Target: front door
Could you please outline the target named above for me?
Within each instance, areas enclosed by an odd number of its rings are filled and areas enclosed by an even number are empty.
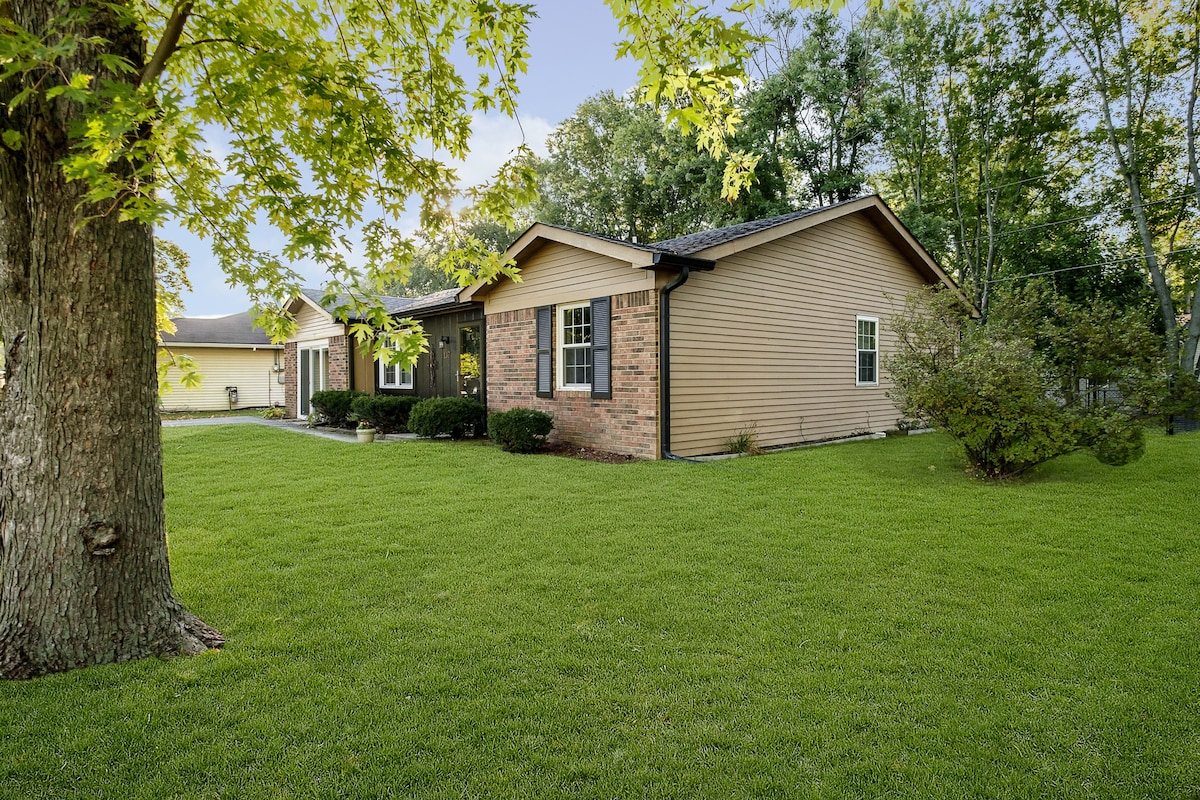
[[[482,383],[483,355],[481,325],[477,324],[459,326],[459,352],[457,376],[458,395],[482,401],[481,391]]]
[[[302,419],[307,417],[311,410],[310,400],[313,393],[329,389],[329,353],[328,342],[298,346],[297,403],[298,417]]]

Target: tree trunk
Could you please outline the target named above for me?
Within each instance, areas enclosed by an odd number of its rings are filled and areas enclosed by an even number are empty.
[[[199,652],[221,643],[220,635],[187,612],[173,595],[165,539],[160,431],[156,402],[153,239],[149,225],[119,221],[118,212],[83,202],[83,182],[66,182],[58,163],[70,150],[69,127],[83,111],[63,97],[50,101],[34,100],[16,109],[12,121],[25,138],[21,151],[0,150],[0,332],[6,345],[5,380],[0,402],[0,677],[19,678],[148,656]],[[144,46],[133,29],[122,27],[108,11],[98,11],[81,33],[109,38],[107,49],[140,64]],[[45,31],[54,3],[21,3],[16,23],[37,34]],[[83,49],[65,69],[104,75],[93,50]],[[14,95],[20,77],[0,85],[0,101]]]

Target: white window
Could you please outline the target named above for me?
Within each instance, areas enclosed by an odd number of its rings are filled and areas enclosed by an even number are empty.
[[[857,324],[857,369],[856,384],[862,386],[869,386],[878,385],[878,318],[860,316],[856,318]]]
[[[413,369],[406,369],[398,364],[388,364],[384,358],[377,361],[378,367],[378,386],[382,389],[413,389]]]
[[[590,390],[592,382],[592,323],[590,302],[572,305],[560,306],[558,310],[557,341],[557,353],[559,384],[560,389]]]

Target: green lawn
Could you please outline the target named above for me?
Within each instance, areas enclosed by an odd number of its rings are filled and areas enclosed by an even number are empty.
[[[947,438],[928,436],[840,445],[708,464],[646,463],[619,466],[507,454],[482,445],[415,442],[360,447],[251,425],[164,430],[170,544],[177,590],[192,609],[229,636],[225,651],[196,658],[114,666],[0,687],[0,796],[17,798],[594,797],[1025,797],[1198,798],[1200,784],[1200,435],[1151,438],[1143,461],[1117,470],[1078,455],[1048,465],[1022,481],[997,486],[967,477]]]

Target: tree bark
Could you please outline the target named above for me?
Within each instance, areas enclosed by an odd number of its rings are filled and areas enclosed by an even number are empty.
[[[0,332],[6,345],[5,384],[0,393],[0,677],[19,678],[154,655],[193,654],[222,643],[219,634],[186,611],[174,596],[167,556],[155,361],[153,235],[148,225],[120,220],[116,211],[84,202],[85,184],[66,181],[57,163],[70,152],[70,126],[83,115],[82,107],[61,97],[48,101],[36,99],[16,109],[9,122],[25,136],[21,150],[0,149]],[[145,43],[110,11],[99,6],[80,34],[107,37],[106,50],[142,64]],[[19,3],[15,22],[39,36],[47,30],[54,2]],[[106,77],[93,48],[81,48],[65,69]],[[25,75],[0,84],[0,100],[12,97],[22,81],[44,80],[43,87],[54,84],[52,75]]]

